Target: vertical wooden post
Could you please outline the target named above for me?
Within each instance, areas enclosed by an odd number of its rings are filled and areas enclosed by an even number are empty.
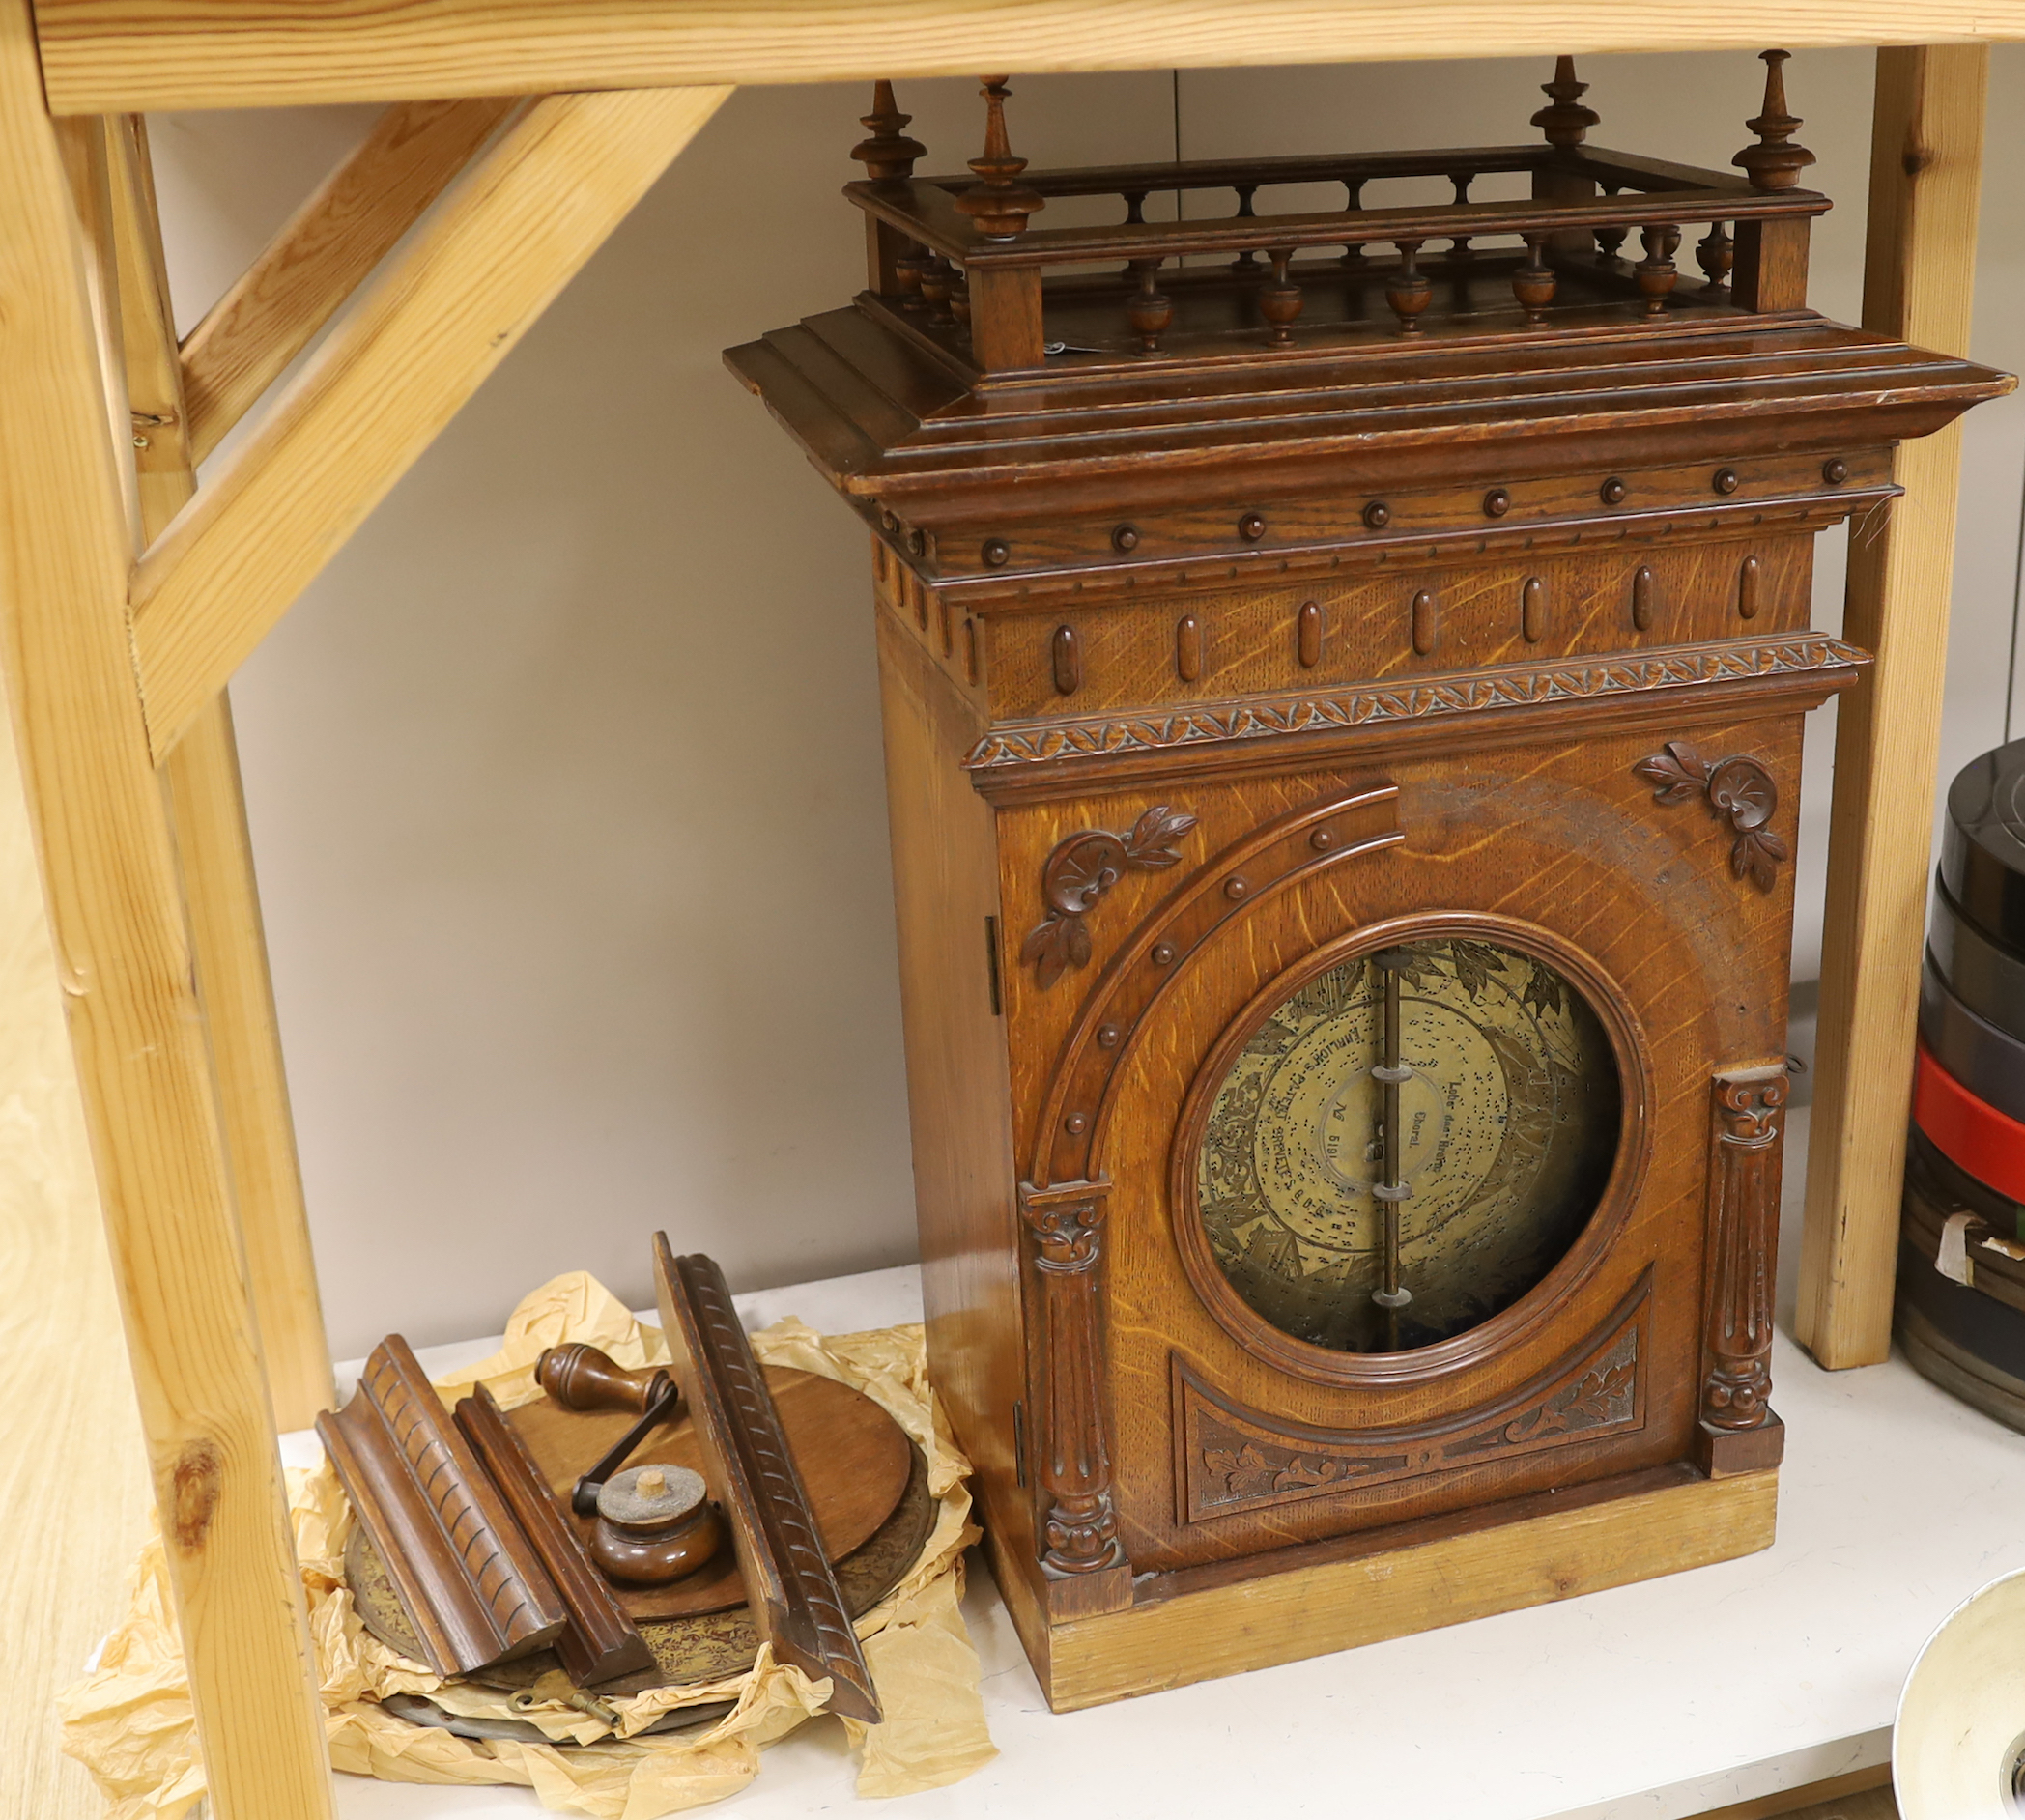
[[[1894,475],[1906,492],[1884,524],[1852,528],[1844,636],[1876,654],[1868,681],[1844,697],[1839,711],[1814,1108],[1809,1144],[1809,1189],[1799,1288],[1798,1336],[1819,1363],[1836,1370],[1887,1357],[1937,774],[1960,451],[1958,425],[1898,448]],[[1988,49],[1966,44],[1878,51],[1864,326],[1946,354],[1967,353],[1975,260]]]
[[[174,748],[162,767],[211,1049],[236,1208],[276,1421],[284,1429],[307,1427],[335,1397],[299,1170],[229,703],[222,691]],[[143,122],[136,117],[104,120],[112,238],[125,366],[134,427],[143,540],[153,541],[195,492],[189,434]]]
[[[86,279],[86,258],[43,86],[28,0],[0,0],[0,642],[107,1231],[214,1814],[222,1820],[328,1820],[332,1810],[323,1722],[257,1333],[246,1288],[163,792],[149,751],[126,615],[130,544]]]

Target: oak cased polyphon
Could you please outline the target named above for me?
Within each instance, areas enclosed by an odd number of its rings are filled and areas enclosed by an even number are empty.
[[[1767,1398],[1802,716],[1859,676],[1866,655],[1808,625],[1815,533],[1890,504],[1893,445],[2010,386],[2005,376],[1824,321],[1805,306],[1809,192],[1776,52],[1741,178],[1588,147],[1583,87],[1563,59],[1532,145],[1031,174],[1007,147],[1004,78],[985,77],[986,148],[965,178],[927,179],[884,84],[860,147],[871,281],[857,300],[728,355],[870,528],[925,1287],[936,1383],[976,1464],[993,1566],[1052,1703],[1084,1704],[1735,1555],[1769,1544],[1782,1432]],[[1105,227],[1039,227],[1046,205],[1098,195],[1125,213]],[[1346,208],[1261,213],[1277,185],[1344,185]],[[1144,219],[1161,192],[1186,196],[1185,220]]]

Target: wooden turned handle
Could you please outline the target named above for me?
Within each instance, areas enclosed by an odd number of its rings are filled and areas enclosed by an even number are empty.
[[[572,1410],[617,1409],[641,1414],[664,1394],[669,1384],[669,1374],[661,1368],[629,1369],[621,1367],[600,1349],[582,1343],[571,1343],[546,1350],[538,1358],[535,1377],[541,1388],[559,1405]]]

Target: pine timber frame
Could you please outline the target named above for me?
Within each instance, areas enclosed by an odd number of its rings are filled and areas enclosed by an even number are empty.
[[[1658,0],[1597,9],[1569,0],[1514,0],[1493,19],[1453,0],[1285,6],[1274,0],[1038,0],[1002,10],[947,0],[408,0],[358,10],[300,0],[0,0],[0,650],[215,1814],[329,1816],[332,1794],[274,1438],[332,1401],[224,690],[235,668],[721,102],[729,83],[1144,67],[1288,63],[1565,52],[1867,44],[1909,31],[1907,12],[1844,0],[1792,0],[1723,13]],[[1900,453],[1901,510],[1851,561],[1849,634],[1878,654],[1840,730],[1814,1154],[1801,1295],[1802,1338],[1831,1367],[1885,1357],[1952,555],[1959,443],[1944,434]],[[1918,8],[1919,46],[1879,50],[1865,324],[1949,354],[1966,353],[1988,42],[2025,39],[2025,0]],[[173,335],[140,114],[149,109],[388,101],[388,114],[179,349]],[[328,323],[326,343],[199,488],[193,469]]]

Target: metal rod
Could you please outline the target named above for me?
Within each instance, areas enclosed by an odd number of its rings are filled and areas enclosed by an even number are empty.
[[[1407,950],[1387,950],[1374,957],[1383,981],[1382,1058],[1371,1073],[1381,1084],[1381,1180],[1374,1183],[1372,1192],[1383,1210],[1382,1286],[1373,1292],[1374,1302],[1394,1312],[1412,1300],[1411,1292],[1401,1286],[1402,1202],[1412,1193],[1402,1178],[1403,1152],[1400,1127],[1400,1088],[1413,1071],[1402,1062],[1400,968],[1411,958]]]

